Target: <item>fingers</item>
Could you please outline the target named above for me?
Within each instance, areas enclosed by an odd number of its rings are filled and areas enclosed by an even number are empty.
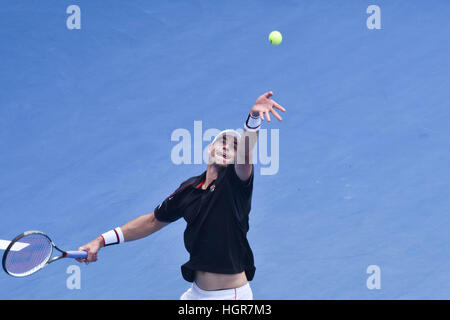
[[[86,263],[87,264],[91,262],[94,262],[98,260],[97,253],[95,252],[88,251],[88,257]]]
[[[98,260],[97,254],[92,254],[92,256],[89,252],[88,254],[88,258],[82,260],[81,262],[85,262],[86,266],[87,265],[92,262],[94,262]]]
[[[277,119],[282,122],[282,118],[279,114],[275,109],[281,110],[282,112],[286,112],[286,109],[279,104],[275,101],[270,99],[269,98],[273,96],[273,92],[269,91],[260,96],[257,100],[255,106],[251,109],[259,112],[259,117],[263,122],[266,118],[268,122],[271,122],[271,118],[270,113],[272,113],[275,117]]]
[[[259,111],[259,117],[262,121],[267,120],[268,122],[272,122],[271,121],[270,111],[280,122],[282,120],[281,116],[272,108],[267,108],[267,109]]]
[[[269,100],[272,105],[272,107],[276,108],[284,112],[286,112],[286,109],[279,104],[276,101],[268,99],[273,96],[273,92],[271,91],[261,95],[264,97]]]
[[[91,248],[82,246],[84,247],[82,247],[78,248],[78,251],[85,251],[88,253],[88,257],[83,259],[76,259],[77,261],[81,263],[84,262],[87,266],[90,262],[94,262],[98,260],[97,252],[95,251],[91,251]]]
[[[273,100],[271,100],[273,104],[273,107],[278,109],[284,112],[286,111],[286,109]]]
[[[272,105],[272,106],[270,110],[275,117],[280,121],[282,121],[282,118],[275,109],[275,108],[284,112],[287,110],[276,102],[272,100],[271,99]]]
[[[271,111],[274,116],[280,121],[282,121],[282,117],[277,113],[277,110],[276,112],[273,108]]]
[[[273,96],[273,92],[271,91],[268,92],[263,95],[264,96],[267,98],[271,98],[269,97]]]
[[[89,262],[87,258],[82,259],[76,258],[78,259],[74,259],[80,263],[84,263],[83,262],[87,264],[85,265],[89,264]]]
[[[264,113],[263,112],[259,112],[259,116],[262,121],[264,121],[264,116],[263,115]]]

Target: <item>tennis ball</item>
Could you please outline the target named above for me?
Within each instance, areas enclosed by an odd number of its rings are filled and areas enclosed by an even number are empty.
[[[274,45],[279,45],[282,41],[282,36],[280,32],[278,31],[272,31],[269,35],[269,41]]]

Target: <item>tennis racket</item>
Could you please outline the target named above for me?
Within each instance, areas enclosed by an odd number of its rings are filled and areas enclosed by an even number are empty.
[[[65,258],[87,258],[88,253],[84,251],[64,251],[58,248],[47,235],[39,231],[28,231],[21,234],[12,240],[6,249],[3,256],[2,265],[5,272],[14,277],[23,277],[28,276],[38,271],[53,262]],[[12,248],[17,242],[28,245],[20,250],[11,250]],[[53,248],[62,253],[61,255],[52,258]]]

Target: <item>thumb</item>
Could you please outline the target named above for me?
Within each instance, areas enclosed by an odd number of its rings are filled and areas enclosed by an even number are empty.
[[[84,251],[89,253],[89,251],[90,251],[88,247],[82,246],[83,247],[80,247],[79,246],[78,251]]]

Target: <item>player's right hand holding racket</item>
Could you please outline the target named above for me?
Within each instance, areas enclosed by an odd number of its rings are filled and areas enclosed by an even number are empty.
[[[97,238],[82,246],[78,248],[78,251],[85,251],[88,253],[88,257],[84,259],[75,259],[80,262],[84,262],[87,264],[91,263],[89,262],[94,262],[98,260],[98,252],[104,245],[103,239],[101,237],[97,237]]]

